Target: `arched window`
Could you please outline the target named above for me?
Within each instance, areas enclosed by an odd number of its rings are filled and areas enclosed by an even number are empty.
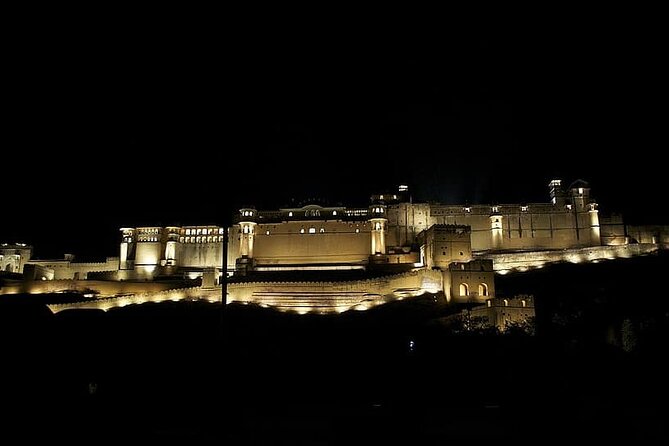
[[[336,216],[337,215],[337,211],[335,209],[332,213],[333,216]]]
[[[325,231],[325,229],[324,228],[320,228],[319,232],[322,233],[326,232]]]
[[[303,228],[300,229],[300,234],[304,234],[305,233],[305,229]]]
[[[504,302],[504,306],[507,306],[508,308],[509,303],[508,299],[504,299],[503,302]]]
[[[491,300],[487,300],[487,307],[492,307],[492,302]]]
[[[480,283],[478,289],[478,294],[481,296],[488,296],[488,288],[487,284],[483,283]]]
[[[248,226],[244,226],[243,229],[243,233],[247,234],[250,233],[250,228]]]
[[[288,214],[289,217],[292,217],[293,216],[293,212],[291,210]]]
[[[526,307],[527,305],[527,303],[525,299],[521,300],[521,303],[522,307]]]
[[[468,286],[466,283],[461,283],[459,287],[460,295],[461,296],[465,296],[469,295],[469,291]]]

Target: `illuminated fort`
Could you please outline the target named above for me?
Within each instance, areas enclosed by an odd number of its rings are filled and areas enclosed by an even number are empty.
[[[412,202],[406,185],[396,191],[372,196],[370,205],[364,208],[314,205],[274,210],[240,209],[228,230],[229,242],[225,264],[227,275],[231,277],[228,299],[300,311],[342,311],[353,308],[366,308],[385,302],[427,292],[442,293],[449,302],[482,302],[495,298],[494,274],[540,266],[551,261],[588,261],[641,254],[654,250],[669,242],[666,227],[646,228],[626,228],[620,216],[600,216],[597,203],[591,197],[589,185],[580,179],[564,189],[560,179],[549,182],[549,201],[544,203],[473,205],[450,205]],[[79,279],[95,290],[92,280],[103,283],[99,289],[114,289],[110,282],[129,287],[131,283],[154,282],[154,288],[140,299],[215,298],[223,268],[224,227],[210,225],[121,228],[120,257],[93,264],[77,264],[71,257],[60,260],[30,260],[30,247],[4,246],[0,252],[0,267],[6,271],[21,272],[44,290],[53,281]],[[172,291],[160,287],[170,278],[202,279],[201,286],[193,290]],[[127,303],[137,302],[138,294],[126,293],[123,298],[110,291],[102,294],[114,297],[97,302],[98,308],[117,306],[122,298]],[[629,232],[634,232],[636,240],[630,239]]]

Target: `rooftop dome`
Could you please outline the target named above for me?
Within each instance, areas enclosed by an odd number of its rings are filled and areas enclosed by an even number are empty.
[[[569,187],[570,189],[579,188],[590,188],[589,183],[581,179],[576,179]]]

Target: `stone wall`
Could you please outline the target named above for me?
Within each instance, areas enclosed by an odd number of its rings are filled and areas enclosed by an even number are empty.
[[[624,258],[651,253],[659,249],[658,244],[632,244],[617,246],[598,246],[583,248],[558,250],[518,252],[486,254],[479,257],[493,260],[494,268],[496,272],[504,274],[512,270],[523,271],[532,268],[539,268],[549,263],[564,262],[578,263],[620,258]]]
[[[89,273],[94,272],[114,272],[118,270],[119,266],[119,257],[108,257],[105,262],[74,262],[68,259],[48,260],[31,260],[27,263],[39,266],[53,271],[53,279],[58,280],[65,280],[69,279],[78,280],[83,280],[87,279]]]
[[[43,281],[39,281],[27,281],[19,283],[8,284],[0,288],[0,294],[10,294],[29,293],[33,294],[67,292],[97,292],[104,296],[129,293],[135,294],[149,291],[153,292],[168,289],[175,285],[163,282],[134,282],[112,281],[86,280],[49,280]]]
[[[391,301],[414,297],[428,292],[437,293],[442,290],[443,279],[441,271],[417,270],[397,275],[366,280],[343,282],[254,282],[234,283],[228,284],[228,302],[236,302],[277,308],[282,311],[329,313],[340,312],[348,310],[364,310]],[[117,307],[148,302],[175,301],[190,299],[206,300],[214,302],[220,301],[221,287],[206,289],[200,287],[168,290],[155,289],[147,291],[148,286],[169,285],[152,282],[137,284],[138,290],[133,294],[127,287],[133,283],[116,282],[117,285],[126,285],[123,289],[132,295],[102,298],[92,301],[68,304],[49,305],[50,309],[55,312],[71,309],[97,309],[106,310]],[[122,294],[121,288],[116,290],[106,289],[103,294]],[[101,284],[91,284],[90,288],[97,289]],[[54,282],[43,282],[44,286]],[[114,283],[106,282],[112,288]]]
[[[665,246],[669,246],[669,225],[627,225],[627,234],[633,243],[657,243]]]

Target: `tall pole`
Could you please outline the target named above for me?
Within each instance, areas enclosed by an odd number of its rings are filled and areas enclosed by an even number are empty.
[[[221,300],[219,337],[224,340],[227,339],[227,326],[228,322],[226,317],[227,311],[226,312],[227,300],[227,268],[228,246],[229,237],[227,225],[224,225],[223,230],[222,253],[222,264],[220,284],[221,284]]]
[[[227,304],[227,268],[228,246],[228,228],[224,226],[223,231],[222,254],[222,268],[221,283],[221,298],[222,312],[224,311]]]

